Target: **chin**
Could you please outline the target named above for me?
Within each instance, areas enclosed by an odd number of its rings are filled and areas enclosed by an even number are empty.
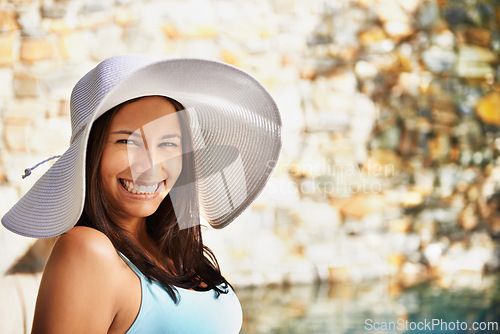
[[[160,204],[160,203],[157,205],[153,206],[130,208],[129,210],[125,210],[124,214],[130,217],[141,218],[145,218],[149,216],[150,216],[156,212]]]

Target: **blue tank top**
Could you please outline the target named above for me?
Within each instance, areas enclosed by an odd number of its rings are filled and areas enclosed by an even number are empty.
[[[242,310],[238,299],[233,290],[228,286],[229,291],[226,295],[221,293],[216,299],[214,290],[204,291],[197,291],[176,287],[180,301],[176,305],[160,283],[154,281],[150,282],[144,274],[126,257],[122,253],[118,252],[121,257],[140,279],[142,298],[139,312],[133,324],[126,333],[131,334],[145,333],[150,334],[182,334],[234,334],[239,333],[242,325]]]

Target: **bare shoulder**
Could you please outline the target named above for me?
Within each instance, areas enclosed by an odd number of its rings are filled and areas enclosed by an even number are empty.
[[[66,333],[93,332],[107,331],[116,313],[116,307],[119,294],[114,283],[118,276],[120,260],[111,242],[102,232],[86,227],[75,227],[61,236],[56,242],[44,270],[38,296],[33,327],[34,332]],[[66,323],[64,319],[72,319]]]
[[[59,237],[54,246],[44,271],[44,275],[54,283],[72,288],[78,286],[80,291],[89,290],[87,293],[91,294],[102,289],[103,286],[107,287],[108,282],[114,282],[118,278],[121,261],[112,243],[106,235],[99,231],[88,227],[79,226],[73,228]],[[106,291],[110,294],[113,290],[111,289]],[[73,294],[78,294],[78,291],[72,291]]]
[[[107,236],[101,232],[92,228],[81,226],[76,226],[71,229],[59,237],[55,245],[54,250],[56,252],[65,251],[62,253],[75,253],[75,255],[84,256],[98,257],[103,260],[111,258],[116,258],[116,252],[111,242]]]
[[[45,271],[55,270],[72,271],[76,273],[81,272],[91,271],[98,272],[102,269],[100,273],[102,278],[109,278],[113,273],[114,264],[119,263],[119,258],[112,243],[106,235],[99,231],[88,227],[79,226],[73,228],[59,237],[54,246],[46,266]],[[95,280],[100,279],[96,276]]]

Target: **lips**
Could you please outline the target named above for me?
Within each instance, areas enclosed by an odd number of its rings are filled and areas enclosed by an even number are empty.
[[[157,183],[147,184],[137,184],[132,181],[125,179],[119,179],[121,184],[125,190],[126,190],[130,193],[134,194],[143,195],[154,194],[165,181],[166,180],[163,180]]]

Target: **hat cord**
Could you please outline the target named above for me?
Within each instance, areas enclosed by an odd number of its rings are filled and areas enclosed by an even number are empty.
[[[24,171],[24,175],[22,175],[22,179],[26,178],[27,176],[31,175],[32,170],[44,163],[49,161],[53,159],[61,157],[61,155],[55,155],[38,163],[34,166],[30,168],[26,168]]]

